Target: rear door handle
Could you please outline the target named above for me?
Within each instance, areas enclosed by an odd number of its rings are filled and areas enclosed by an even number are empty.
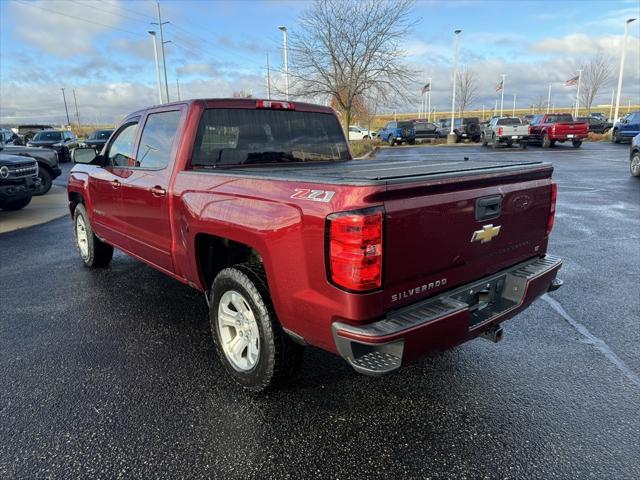
[[[118,180],[112,180],[112,182],[111,183],[113,188],[116,189],[120,188],[121,184],[122,183]]]
[[[166,195],[166,190],[163,188],[159,186],[155,186],[151,188],[151,192],[153,196],[158,197],[162,197]]]

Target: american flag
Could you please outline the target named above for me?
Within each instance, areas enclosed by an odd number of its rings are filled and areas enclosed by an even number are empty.
[[[496,86],[496,92],[503,90],[503,84],[504,80],[501,80]]]
[[[565,86],[576,86],[578,82],[579,78],[579,75],[576,75],[576,76],[569,79],[565,81]]]
[[[422,93],[423,94],[429,92],[431,88],[430,85],[430,83],[426,83],[428,84],[425,84],[421,91]]]

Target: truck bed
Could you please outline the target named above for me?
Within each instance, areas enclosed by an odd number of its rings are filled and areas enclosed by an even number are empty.
[[[473,160],[441,159],[434,160],[414,159],[387,159],[381,160],[354,160],[342,162],[331,162],[300,165],[261,165],[209,170],[216,173],[275,179],[304,181],[333,184],[373,185],[390,184],[429,179],[439,179],[462,176],[484,175],[544,168],[550,168],[551,163],[538,161],[490,160],[477,159]]]

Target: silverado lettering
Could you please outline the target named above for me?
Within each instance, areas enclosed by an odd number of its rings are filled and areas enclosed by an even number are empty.
[[[93,148],[76,148],[67,190],[76,246],[86,267],[107,267],[116,247],[169,276],[204,293],[215,349],[223,370],[244,387],[255,392],[278,386],[293,376],[307,344],[342,356],[356,371],[370,375],[389,373],[429,352],[449,348],[480,336],[499,340],[501,323],[517,314],[544,293],[560,287],[556,277],[562,261],[546,253],[555,215],[556,190],[550,164],[500,155],[501,159],[406,159],[381,162],[375,159],[353,161],[341,126],[332,108],[303,103],[245,99],[203,99],[164,104],[130,114],[117,128],[98,155]],[[391,133],[411,143],[414,131],[399,121]]]

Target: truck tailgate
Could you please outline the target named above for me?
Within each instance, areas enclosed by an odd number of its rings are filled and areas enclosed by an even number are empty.
[[[555,134],[561,136],[572,135],[570,134],[578,135],[576,134],[587,135],[588,133],[588,123],[579,123],[573,122],[571,123],[567,122],[565,123],[555,123],[553,126]]]
[[[521,136],[529,134],[529,125],[503,125],[505,126],[500,125],[499,128],[502,128],[502,136]]]
[[[551,167],[547,165],[535,170],[498,174],[490,177],[458,179],[458,181],[433,183],[419,181],[388,186],[384,203],[386,213],[384,247],[385,262],[384,287],[389,293],[386,303],[386,308],[394,308],[488,275],[546,251],[546,233],[551,201]]]

